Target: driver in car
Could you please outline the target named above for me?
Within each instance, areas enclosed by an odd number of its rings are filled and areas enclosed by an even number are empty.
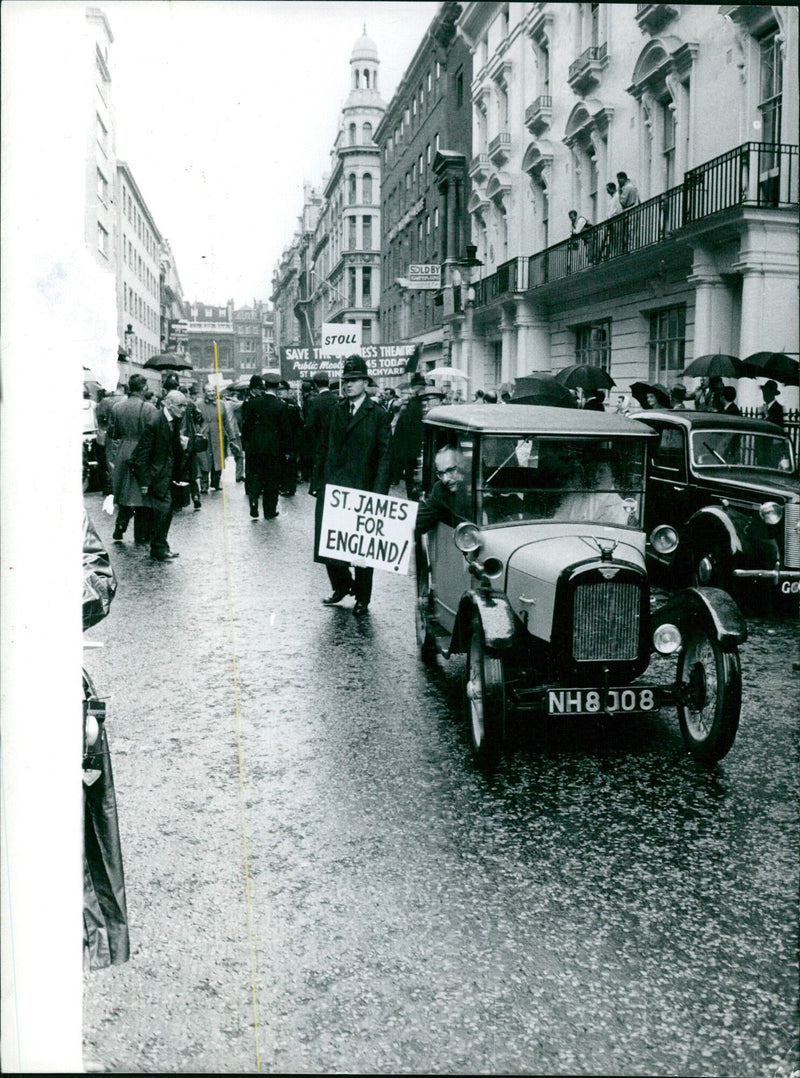
[[[630,519],[630,515],[635,506],[630,500],[626,501],[617,491],[617,487],[610,464],[606,461],[600,460],[595,464],[583,490],[576,490],[565,495],[556,514],[558,519],[572,521],[602,523],[618,526],[628,526]]]
[[[437,480],[427,497],[420,502],[418,509],[415,528],[416,538],[431,530],[441,521],[453,527],[462,521],[468,519],[468,497],[466,484],[469,466],[461,451],[451,447],[445,447],[437,452],[435,459]]]

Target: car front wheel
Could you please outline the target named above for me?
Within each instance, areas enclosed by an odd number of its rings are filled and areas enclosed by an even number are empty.
[[[716,640],[703,628],[696,628],[690,635],[678,660],[677,679],[679,694],[678,715],[681,732],[688,750],[698,760],[705,763],[715,763],[726,755],[734,742],[738,727],[741,704],[741,674],[738,650],[724,651]]]
[[[487,653],[483,628],[479,617],[475,613],[472,622],[465,675],[465,701],[472,748],[477,760],[484,761],[496,757],[502,747],[505,738],[506,704],[504,665],[502,658]]]

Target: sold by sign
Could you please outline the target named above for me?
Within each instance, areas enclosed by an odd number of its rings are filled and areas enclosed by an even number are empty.
[[[322,357],[345,357],[355,354],[359,354],[362,338],[362,327],[360,322],[356,324],[342,323],[322,324],[320,353]]]
[[[410,264],[408,267],[408,272],[407,276],[409,287],[416,289],[431,290],[441,288],[441,268],[439,264]]]
[[[319,557],[346,561],[358,566],[367,566],[393,573],[408,574],[418,504],[410,500],[337,485],[328,484],[325,488],[325,497],[318,551]]]

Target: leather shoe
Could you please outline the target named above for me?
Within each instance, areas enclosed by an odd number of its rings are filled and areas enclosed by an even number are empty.
[[[358,600],[353,607],[353,615],[356,617],[361,617],[366,616],[369,612],[369,608],[367,603]]]
[[[259,514],[257,502],[250,501],[249,513],[251,518],[258,518]]]
[[[342,601],[350,592],[347,590],[335,589],[331,595],[322,600],[323,605],[330,606],[335,605]]]
[[[178,552],[169,551],[163,554],[151,554],[151,559],[162,562],[169,561],[179,557],[180,556]]]

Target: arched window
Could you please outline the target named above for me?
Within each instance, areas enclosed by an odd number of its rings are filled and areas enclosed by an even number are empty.
[[[363,135],[363,143],[366,144],[370,143],[372,140],[372,127],[371,123],[367,121],[363,125],[362,131]]]
[[[363,73],[364,79],[364,87],[369,90],[370,80],[370,74],[369,69],[364,69]]]
[[[349,126],[349,144],[352,146],[356,144],[356,137],[357,129],[355,123],[351,123]]]
[[[363,177],[363,183],[362,187],[363,197],[363,203],[368,205],[372,203],[373,194],[372,187],[372,177],[370,173],[365,173]]]
[[[358,69],[354,69],[354,88],[358,90],[360,83],[360,73]]]
[[[354,173],[351,173],[348,178],[348,204],[352,205],[356,203],[356,177]]]

